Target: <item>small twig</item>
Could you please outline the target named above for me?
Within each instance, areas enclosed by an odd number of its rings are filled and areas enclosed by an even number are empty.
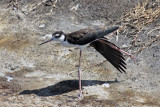
[[[117,29],[117,31],[116,35],[117,33],[116,38],[117,43],[119,39],[119,33]]]
[[[128,13],[126,14],[119,19],[113,24],[115,24],[121,21],[127,16],[130,14]]]
[[[79,6],[79,4],[75,5],[77,6],[74,6],[69,10],[75,13],[76,15],[80,16],[76,11],[78,10]]]
[[[13,8],[11,9],[15,11],[20,10],[20,12],[21,12],[26,15],[28,15],[26,13],[19,8],[18,0],[15,1],[13,0],[11,1],[10,1],[7,7],[8,9],[12,4]]]
[[[103,60],[105,61],[102,61],[97,64],[87,67],[84,68],[83,71],[86,69],[95,68],[93,67],[99,66],[106,62],[107,62],[107,60]]]
[[[7,6],[8,9],[12,4],[13,8],[12,7],[13,11],[15,7],[18,7],[16,5],[18,4],[16,0],[16,4],[13,0],[11,0]]]
[[[43,0],[35,6],[33,7],[31,11],[37,10],[36,9],[37,7],[43,4],[44,4],[50,0]]]
[[[56,5],[57,2],[59,1],[60,3],[60,0],[56,0],[55,1],[52,6],[56,8],[58,8]]]
[[[138,30],[139,32],[141,29],[137,27],[137,26],[130,23],[124,23],[123,26],[129,25],[130,26]]]
[[[134,43],[134,46],[138,37],[138,35],[137,33],[134,37],[135,38],[131,41]]]
[[[154,31],[160,29],[160,26],[156,27],[148,32],[147,35],[147,36]]]
[[[160,38],[160,35],[157,36],[157,37],[144,44],[143,47],[139,48],[139,49],[132,53],[133,54],[137,53],[145,49],[146,48],[158,39]]]

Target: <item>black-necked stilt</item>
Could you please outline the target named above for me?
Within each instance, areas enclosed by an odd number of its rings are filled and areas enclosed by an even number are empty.
[[[50,34],[51,38],[51,39],[40,44],[38,45],[41,45],[48,42],[53,41],[59,41],[63,46],[68,47],[78,47],[80,50],[79,64],[78,68],[79,86],[79,96],[80,98],[82,94],[81,87],[81,73],[80,69],[81,63],[81,59],[82,49],[88,46],[92,46],[93,47],[104,57],[117,69],[122,73],[123,71],[125,74],[126,64],[124,60],[125,60],[122,53],[120,52],[124,52],[122,50],[112,43],[108,41],[107,40],[104,36],[115,31],[119,29],[119,27],[117,26],[106,29],[108,28],[105,27],[96,26],[92,26],[81,30],[66,34],[61,31],[58,31],[52,34]]]

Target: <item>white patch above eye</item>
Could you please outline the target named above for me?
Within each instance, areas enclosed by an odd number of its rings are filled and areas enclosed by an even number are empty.
[[[59,34],[54,35],[57,36],[59,36]]]

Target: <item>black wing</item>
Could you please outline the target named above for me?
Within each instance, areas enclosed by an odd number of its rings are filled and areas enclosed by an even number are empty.
[[[90,43],[100,38],[104,37],[104,36],[117,30],[118,29],[120,28],[118,26],[112,27],[107,29],[106,27],[94,26],[90,27],[89,27],[85,29],[82,29],[78,31],[76,31],[72,33],[67,34],[66,37],[66,38],[68,41],[69,42],[73,44],[85,45],[86,44]]]
[[[126,69],[126,64],[124,60],[125,60],[122,53],[118,50],[119,48],[115,45],[112,43],[111,43],[104,38],[103,38],[101,39],[100,39],[91,43],[90,45],[92,46],[104,57],[117,69],[122,73],[123,71],[125,74],[125,70],[123,69]]]

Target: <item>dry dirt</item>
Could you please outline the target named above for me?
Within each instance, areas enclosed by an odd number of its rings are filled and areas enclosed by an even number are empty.
[[[53,0],[53,2],[47,2],[43,3],[39,0],[1,0],[0,3],[0,107],[22,107],[20,106],[29,107],[35,106],[42,107],[40,106],[59,107],[137,107],[160,107],[160,37],[160,8],[158,0],[154,0],[147,2],[141,11],[141,6],[147,1],[139,0],[136,1],[132,0]],[[121,74],[111,65],[107,62],[99,66],[93,67],[92,65],[97,64],[105,59],[91,47],[87,47],[83,52],[82,65],[82,74],[83,96],[81,100],[77,100],[78,86],[77,67],[79,55],[79,49],[69,49],[62,47],[58,42],[53,42],[42,46],[38,46],[44,39],[44,35],[59,30],[66,32],[71,32],[94,25],[103,25],[110,26],[114,24],[122,25],[126,24],[118,34],[109,35],[109,40],[115,43],[126,51],[134,54],[136,58],[136,64],[130,58],[126,56],[127,68],[127,74]],[[133,14],[126,14],[128,13],[134,11]],[[124,48],[129,45],[130,48]],[[145,23],[138,23],[143,21]],[[140,6],[138,7],[138,2]]]

